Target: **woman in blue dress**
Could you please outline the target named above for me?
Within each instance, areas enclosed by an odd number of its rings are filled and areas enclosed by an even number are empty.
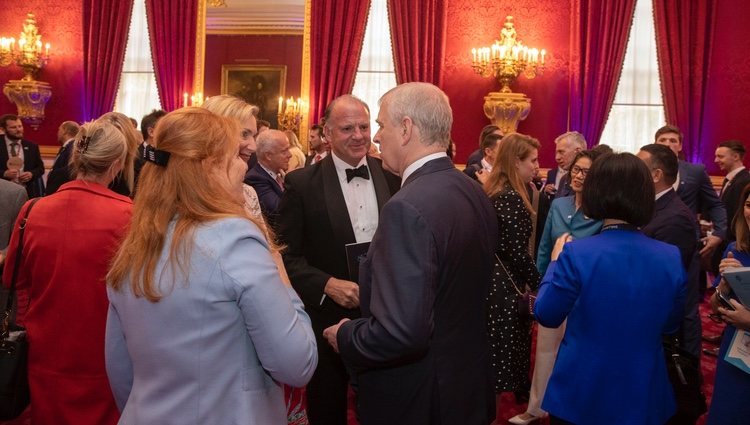
[[[735,299],[729,299],[736,311],[731,311],[719,305],[717,297],[719,292],[734,298],[730,287],[723,278],[711,299],[711,305],[714,312],[720,314],[727,326],[724,332],[718,357],[713,395],[708,417],[707,425],[742,425],[750,423],[750,405],[746,401],[747,396],[750,392],[750,375],[744,371],[726,361],[725,357],[736,333],[746,332],[750,331],[750,311]],[[735,231],[737,240],[729,245],[719,267],[721,274],[728,268],[750,266],[750,184],[744,188],[740,199],[744,199],[735,216]]]
[[[641,160],[629,153],[603,155],[596,160],[589,171],[583,191],[582,210],[589,217],[604,221],[600,234],[574,241],[566,233],[558,239],[552,252],[551,261],[541,285],[534,312],[540,324],[550,328],[558,327],[567,319],[567,325],[541,407],[550,414],[551,424],[607,425],[662,425],[676,412],[673,390],[668,378],[662,347],[662,334],[675,332],[681,322],[687,278],[683,269],[679,250],[675,247],[646,237],[637,229],[650,221],[654,211],[655,195],[651,173]]]
[[[573,239],[579,239],[596,234],[600,231],[602,225],[600,220],[595,220],[584,215],[581,209],[583,186],[587,175],[594,161],[600,154],[594,151],[588,150],[577,153],[570,169],[571,187],[575,196],[557,198],[552,202],[539,245],[537,260],[537,268],[540,274],[544,275],[549,264],[551,252],[557,238],[565,233],[569,233]],[[537,340],[535,352],[535,362],[528,405],[526,411],[508,420],[509,423],[517,425],[527,425],[543,417],[547,414],[541,407],[548,380],[555,362],[556,355],[565,330],[565,321],[558,328],[549,328],[539,325],[537,331]]]

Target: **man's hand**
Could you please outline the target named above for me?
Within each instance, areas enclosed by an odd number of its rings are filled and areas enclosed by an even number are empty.
[[[356,283],[346,280],[339,279],[331,277],[327,282],[323,292],[336,303],[346,308],[352,309],[359,307],[359,287]]]
[[[475,174],[476,178],[480,182],[483,186],[489,178],[489,174],[491,173],[483,169],[479,169]]]
[[[713,252],[718,248],[721,243],[722,239],[718,237],[713,235],[708,235],[700,240],[704,243],[704,247],[699,251],[700,255],[704,257],[713,255]]]
[[[543,189],[543,192],[549,196],[554,196],[555,192],[556,194],[556,189],[554,184],[546,184]]]
[[[21,183],[25,183],[31,180],[33,176],[34,175],[30,172],[26,171],[19,174],[19,180]]]
[[[3,174],[3,178],[10,180],[16,179],[19,175],[19,171],[14,169],[6,169]]]
[[[323,335],[326,340],[333,348],[336,353],[339,353],[337,342],[337,334],[339,329],[341,325],[350,319],[344,317],[338,324],[331,326],[327,328],[323,331]]]

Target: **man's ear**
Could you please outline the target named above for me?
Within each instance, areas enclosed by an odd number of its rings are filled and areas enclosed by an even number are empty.
[[[406,145],[413,136],[414,126],[413,122],[411,118],[406,115],[401,121],[401,129],[402,145]]]
[[[662,169],[657,168],[653,170],[652,171],[652,178],[654,183],[658,183],[664,180],[664,174]]]
[[[154,133],[155,128],[153,125],[152,127],[148,127],[147,132],[149,136],[149,138],[152,138]]]

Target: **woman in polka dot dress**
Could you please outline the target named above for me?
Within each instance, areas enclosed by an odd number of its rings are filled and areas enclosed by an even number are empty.
[[[490,197],[497,212],[499,231],[499,243],[496,251],[497,257],[502,263],[496,261],[488,299],[488,330],[491,347],[491,358],[495,375],[495,388],[497,393],[510,391],[522,393],[528,392],[529,382],[531,335],[531,320],[519,318],[517,303],[517,293],[514,284],[523,292],[526,285],[535,292],[540,282],[540,277],[529,251],[529,242],[532,231],[532,219],[535,215],[526,188],[538,170],[538,149],[540,145],[536,139],[520,134],[512,133],[501,139],[499,151],[492,169],[484,184],[485,190]]]

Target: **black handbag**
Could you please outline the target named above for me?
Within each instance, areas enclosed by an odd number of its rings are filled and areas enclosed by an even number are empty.
[[[533,310],[534,312],[534,304],[536,300],[536,296],[529,290],[525,287],[523,293],[515,283],[507,269],[497,255],[495,253],[495,258],[500,265],[516,291],[516,298],[517,312],[520,319],[528,321],[534,319]]]
[[[23,252],[24,231],[29,214],[34,204],[41,198],[34,198],[26,210],[24,217],[19,224],[19,236],[11,282],[4,312],[2,318],[0,340],[0,420],[11,420],[16,418],[29,406],[30,398],[28,375],[28,343],[25,329],[17,325],[13,313],[17,278]]]
[[[668,375],[674,391],[677,408],[675,416],[668,421],[667,425],[677,425],[687,423],[694,423],[701,415],[707,411],[706,397],[701,388],[702,382],[702,376],[700,366],[700,360],[679,347],[679,339],[674,336],[663,336],[663,345]]]

